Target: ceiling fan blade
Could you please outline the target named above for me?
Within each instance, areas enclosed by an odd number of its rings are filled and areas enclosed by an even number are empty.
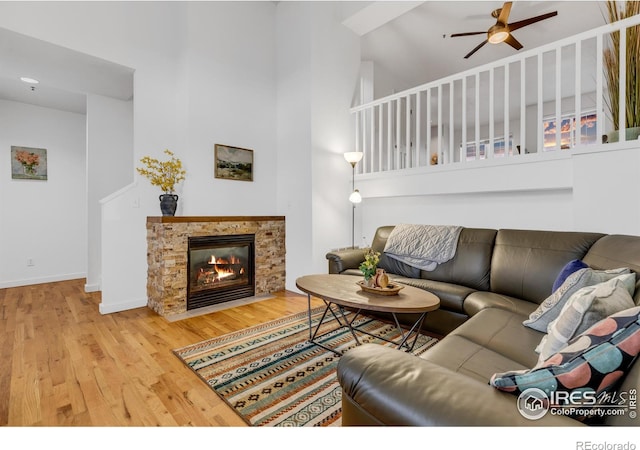
[[[488,33],[485,31],[480,31],[478,32],[473,32],[459,33],[451,34],[450,37],[454,37],[467,36],[484,34]]]
[[[507,38],[504,42],[508,44],[514,48],[514,49],[519,50],[524,47],[522,45],[517,39],[514,38],[512,34],[509,34],[509,36]]]
[[[487,43],[488,41],[486,38],[484,41],[477,46],[470,52],[463,58],[467,59],[471,56]]]
[[[502,23],[506,25],[508,22],[512,4],[512,2],[505,2],[503,6],[497,19],[497,21]]]
[[[513,31],[518,29],[540,21],[553,17],[557,15],[557,11],[549,13],[523,20],[508,24],[509,31]]]

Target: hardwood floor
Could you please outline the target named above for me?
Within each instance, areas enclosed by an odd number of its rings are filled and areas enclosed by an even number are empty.
[[[281,291],[272,299],[171,323],[146,307],[107,315],[99,314],[100,293],[84,293],[84,279],[0,290],[0,426],[245,426],[244,422],[210,389],[172,353],[173,349],[281,317],[307,310],[307,296]]]

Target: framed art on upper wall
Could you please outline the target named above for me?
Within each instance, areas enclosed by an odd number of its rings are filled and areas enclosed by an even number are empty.
[[[12,179],[47,180],[47,149],[15,146],[11,146],[11,167]]]
[[[218,144],[215,144],[215,161],[214,174],[216,178],[245,181],[253,181],[253,150]]]

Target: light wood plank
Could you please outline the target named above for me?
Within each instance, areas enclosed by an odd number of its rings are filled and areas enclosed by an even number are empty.
[[[291,314],[307,311],[307,296],[285,291],[276,293],[272,299],[171,323],[146,307],[107,315],[99,314],[100,293],[84,293],[84,279],[0,290],[0,387],[0,426],[246,426],[241,418],[173,354],[171,350]],[[321,306],[320,300],[313,299],[313,306]]]

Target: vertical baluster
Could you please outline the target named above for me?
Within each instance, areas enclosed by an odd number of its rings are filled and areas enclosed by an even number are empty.
[[[353,151],[363,152],[362,131],[361,131],[363,122],[362,117],[363,119],[364,110],[360,110],[355,112],[355,148]],[[363,172],[362,171],[362,167],[359,167],[355,170],[359,173]]]
[[[522,59],[520,62],[521,71],[520,86],[520,150],[521,154],[524,154],[526,150],[526,60]]]
[[[376,149],[375,142],[375,119],[376,107],[375,105],[371,107],[370,128],[370,138],[371,146],[370,150],[369,167],[369,173],[375,172],[375,153]]]
[[[605,118],[603,104],[603,33],[598,33],[596,37],[596,112],[596,134],[599,140],[603,133]]]
[[[505,157],[509,157],[510,143],[509,134],[510,130],[509,103],[509,62],[504,67],[504,121],[503,125],[504,129],[504,152]]]
[[[416,113],[415,117],[416,137],[414,167],[420,167],[420,159],[421,137],[421,128],[422,124],[421,119],[421,91],[416,92]]]
[[[475,158],[476,160],[480,159],[480,73],[476,73],[475,78]]]
[[[360,125],[359,122],[360,111],[356,111],[354,115],[355,136],[355,147],[353,151],[361,151],[360,148],[360,142],[359,135],[360,137],[359,128]]]
[[[461,90],[462,88],[461,97],[462,99],[461,112],[462,115],[461,120],[462,125],[461,134],[460,163],[466,162],[467,154],[467,101],[466,97],[467,93],[467,76],[462,77],[462,83]]]
[[[540,51],[537,55],[537,102],[537,149],[540,154],[544,149],[544,140],[543,117],[543,69],[542,64],[543,56]]]
[[[556,149],[561,150],[562,126],[562,118],[561,103],[562,99],[561,84],[561,66],[562,62],[561,57],[562,49],[558,47],[555,51],[555,90],[555,106],[556,140]]]
[[[378,157],[378,171],[381,172],[383,171],[383,151],[384,147],[383,136],[384,112],[385,108],[385,104],[381,103],[379,106],[378,125],[378,150],[379,148]]]
[[[393,103],[393,99],[387,102],[388,107],[387,124],[387,150],[386,157],[387,161],[386,170],[388,171],[392,170],[391,159],[392,155],[393,143],[392,139],[393,133],[392,134],[393,126],[393,109],[392,107]]]
[[[442,121],[442,86],[441,84],[438,85],[437,116],[437,151],[439,164],[444,164],[443,158],[440,156],[443,155],[442,148],[442,129],[441,125]]]
[[[574,82],[575,88],[575,103],[574,108],[575,112],[574,121],[575,125],[573,129],[574,133],[572,137],[574,146],[581,146],[581,119],[582,115],[581,96],[581,72],[582,68],[581,57],[581,41],[575,42],[575,78]]]
[[[427,165],[431,164],[432,153],[431,138],[431,121],[432,123],[431,114],[431,90],[429,87],[426,91],[427,100],[426,105],[427,112],[426,125],[426,145]]]
[[[489,133],[489,147],[486,151],[487,159],[493,159],[494,155],[494,142],[495,126],[494,119],[495,121],[494,110],[494,85],[495,79],[494,68],[492,67],[489,71]]]
[[[626,42],[627,28],[623,26],[620,30],[619,61],[619,119],[618,129],[619,131],[619,142],[623,142],[626,141],[626,105],[627,101],[626,92]]]
[[[400,160],[401,140],[401,98],[397,98],[396,101],[396,141],[394,159],[394,169],[400,169],[400,163],[399,165]]]
[[[411,107],[411,95],[406,95],[405,116],[405,151],[404,156],[402,159],[401,168],[406,168],[410,167],[411,143],[411,124],[412,120]]]
[[[453,79],[450,83],[449,92],[449,163],[455,163],[455,141],[454,118],[454,82]]]
[[[360,121],[361,125],[361,132],[362,136],[361,137],[363,157],[362,162],[356,166],[359,173],[366,173],[366,166],[368,162],[368,158],[367,153],[368,150],[366,140],[366,118],[367,110],[363,109],[361,112],[361,117]]]

